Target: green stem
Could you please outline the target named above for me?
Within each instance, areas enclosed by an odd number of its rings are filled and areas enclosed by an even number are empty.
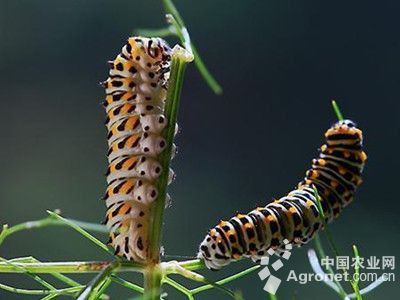
[[[193,43],[191,43],[191,47],[193,52],[193,54],[196,58],[194,61],[195,65],[202,76],[211,89],[215,94],[220,95],[224,92],[221,86],[214,77],[211,73],[206,66],[206,65],[201,57],[198,52],[197,49]]]
[[[56,294],[51,294],[46,296],[42,298],[40,299],[42,300],[48,300],[58,297],[58,295]]]
[[[208,286],[209,285],[217,289],[219,289],[227,294],[231,297],[235,299],[236,295],[230,290],[217,282],[214,282],[208,279],[202,275],[186,269],[182,267],[179,263],[175,261],[172,261],[168,263],[162,263],[163,268],[164,270],[164,274],[178,274],[190,280],[199,282],[204,283]],[[242,275],[240,274],[236,274],[231,277],[235,277],[231,280],[238,278]],[[226,283],[225,279],[220,282],[225,283]]]
[[[208,284],[191,290],[192,294],[196,294],[201,292],[215,287],[215,285],[219,285],[219,286],[223,285],[240,278],[246,275],[251,273],[260,268],[260,266],[258,265],[252,267],[233,275],[218,281],[213,284]]]
[[[10,235],[18,232],[23,230],[27,230],[41,228],[49,226],[64,226],[68,225],[64,222],[51,216],[45,218],[40,220],[30,221],[18,224],[8,228],[8,225],[3,225],[3,228],[0,234],[0,244]],[[84,229],[92,232],[107,233],[110,231],[103,225],[96,224],[69,219],[64,219]]]
[[[144,293],[144,289],[141,287],[137,285],[123,279],[119,277],[114,274],[114,275],[111,276],[111,280],[116,283],[127,288],[135,291],[142,294]]]
[[[22,289],[3,284],[0,283],[0,289],[2,289],[9,292],[21,294],[38,295],[42,295],[57,294],[61,295],[62,294],[73,294],[78,292],[85,286],[72,287],[63,289],[47,290],[38,290]]]
[[[209,71],[206,66],[193,43],[183,33],[187,33],[186,26],[184,22],[182,17],[171,0],[162,0],[165,10],[169,14],[171,14],[178,24],[175,25],[176,29],[176,34],[179,38],[183,44],[187,45],[189,43],[195,59],[194,60],[195,65],[203,78],[211,89],[212,89],[215,94],[219,95],[223,92],[222,88],[213,76]]]
[[[95,298],[95,300],[99,300],[98,299],[102,300],[106,299],[108,300],[109,298],[105,293],[106,290],[112,282],[111,278],[109,276],[100,287],[98,290],[97,294]]]
[[[194,298],[190,290],[185,287],[177,282],[167,277],[164,277],[163,282],[173,287],[177,290],[186,295],[189,300],[194,300]]]
[[[272,294],[269,294],[269,296],[270,300],[278,300],[277,296]]]
[[[332,106],[335,113],[339,121],[345,120],[344,119],[343,115],[340,110],[340,109],[335,100],[332,100]]]
[[[30,277],[40,284],[46,288],[51,290],[55,290],[55,287],[43,279],[39,276],[31,272],[20,266],[19,266],[12,262],[5,260],[7,259],[1,258],[0,259],[2,262],[16,268],[22,272],[23,273]]]
[[[183,19],[180,14],[171,0],[162,0],[162,2],[164,6],[165,11],[173,16],[181,27],[185,27],[185,25]]]
[[[149,235],[149,264],[144,274],[145,286],[145,297],[147,300],[158,299],[161,291],[161,284],[162,274],[159,266],[160,258],[160,252],[163,218],[165,205],[171,156],[172,156],[173,142],[180,100],[180,96],[183,82],[184,71],[187,63],[194,59],[184,48],[176,46],[172,52],[171,68],[165,107],[165,116],[168,121],[168,125],[162,134],[166,141],[166,148],[160,155],[160,162],[163,171],[157,182],[157,186],[159,194],[152,207],[150,221],[151,225]]]
[[[355,277],[357,277],[353,280],[351,280],[351,284],[356,296],[357,300],[362,300],[362,297],[360,292],[359,283],[360,267],[359,263],[360,257],[358,249],[355,244],[354,246],[353,244],[353,249],[354,257],[356,258],[355,267],[354,265],[355,271]]]
[[[20,268],[28,272],[25,268],[21,267],[21,265],[17,265],[17,263],[41,263],[40,261],[35,258],[31,256],[27,257],[24,257],[16,258],[8,260],[5,260],[1,258],[0,259],[4,261],[2,262],[6,262],[10,263],[16,267],[17,269]],[[79,286],[80,284],[72,279],[60,273],[51,273],[51,276],[70,286]]]
[[[320,219],[322,223],[324,226],[324,232],[328,240],[330,246],[333,252],[338,256],[339,252],[333,239],[326,221],[326,217],[323,210],[320,196],[317,189],[313,184],[312,189],[313,187],[315,197],[317,202],[317,206],[319,213]],[[321,259],[327,256],[326,255],[318,234],[314,239],[316,249],[320,259]],[[339,294],[343,300],[346,296],[346,292],[338,281],[334,279],[334,281],[337,286],[339,290]],[[328,265],[327,268],[329,272],[333,275],[335,274],[332,268]],[[335,278],[334,275],[333,278]]]
[[[77,300],[84,300],[95,299],[97,296],[103,285],[107,282],[111,275],[114,270],[119,267],[119,263],[118,262],[114,262],[114,263],[109,264],[106,268],[96,275],[93,279],[81,292],[77,298]]]
[[[319,235],[316,235],[314,239],[314,242],[316,250],[320,259],[327,257],[325,252],[322,246],[321,239],[320,241]],[[341,299],[345,299],[346,295],[346,293],[343,287],[340,283],[340,282],[335,279],[335,276],[332,276],[333,279],[339,290],[339,294],[341,298]],[[327,268],[328,272],[333,275],[335,275],[335,273],[332,268],[328,265]]]
[[[205,268],[205,266],[204,261],[197,259],[193,260],[191,260],[179,262],[178,263],[180,266],[188,270],[196,270]]]
[[[314,185],[313,186],[314,192],[317,203],[318,209],[320,214],[321,220],[324,225],[324,232],[327,239],[330,247],[335,256],[340,256],[340,252],[334,240],[327,224],[325,220],[325,216],[323,211],[320,197],[318,191]],[[361,299],[361,295],[359,290],[358,283],[354,283],[353,281],[350,281],[351,286],[355,293],[359,300]],[[322,250],[322,246],[319,239],[316,239],[316,246],[318,243],[319,249],[317,250]],[[343,268],[341,270],[345,276],[349,273]],[[337,107],[336,103],[334,100],[332,103],[335,109],[336,106]],[[339,110],[338,111],[338,117],[340,121],[341,114]],[[325,255],[321,257],[327,257]],[[343,289],[342,287],[343,292],[345,293]],[[339,283],[335,281],[337,284]],[[341,296],[343,296],[342,293]]]
[[[105,269],[114,262],[100,261],[95,261],[91,262],[51,262],[29,263],[14,263],[14,265],[4,264],[6,263],[0,263],[0,273],[25,273],[19,267],[30,272],[40,274],[67,273],[96,273]],[[144,269],[143,265],[132,262],[123,261],[118,262],[118,266],[113,272],[136,272],[143,273]]]
[[[64,224],[72,228],[82,235],[86,238],[93,242],[96,245],[105,251],[113,256],[114,256],[113,252],[104,244],[102,242],[92,235],[73,222],[69,220],[64,218],[56,213],[51,211],[47,211],[53,218],[57,219],[61,222],[66,223]]]
[[[313,184],[312,189],[313,187],[315,197],[317,201],[317,206],[319,213],[321,222],[323,223],[324,227],[324,232],[326,236],[331,249],[336,256],[340,256],[340,253],[333,238],[327,223],[326,221],[326,217],[323,210],[320,196],[316,187]]]
[[[149,300],[159,300],[160,298],[161,292],[162,278],[163,276],[158,264],[153,264],[155,265],[150,265],[146,268],[146,272],[144,274],[144,299]]]

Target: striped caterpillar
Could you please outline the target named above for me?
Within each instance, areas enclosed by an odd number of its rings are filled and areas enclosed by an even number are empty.
[[[216,270],[242,257],[249,257],[254,261],[258,261],[267,254],[268,249],[283,249],[286,238],[293,245],[300,246],[308,242],[323,226],[321,220],[316,197],[319,196],[326,223],[339,216],[342,209],[352,201],[356,188],[362,183],[361,174],[367,157],[362,148],[362,132],[351,120],[344,120],[336,123],[325,133],[326,143],[321,147],[319,158],[312,160],[312,168],[306,172],[306,177],[299,183],[297,188],[285,196],[263,207],[256,208],[247,214],[239,214],[227,221],[222,221],[209,231],[199,248],[198,258],[203,259],[208,268]],[[318,191],[316,196],[313,186]]]
[[[163,116],[171,56],[171,49],[162,39],[156,38],[130,37],[115,60],[109,62],[110,66],[109,77],[103,84],[106,94],[104,105],[107,113],[106,125],[108,132],[108,142],[109,150],[107,155],[109,164],[106,175],[108,187],[104,197],[107,207],[105,223],[110,228],[110,238],[109,243],[115,250],[115,254],[134,261],[142,262],[146,261],[148,249],[149,215],[152,202],[156,200],[158,193],[156,186],[156,182],[162,171],[158,158],[160,153],[165,149],[166,142],[161,135],[161,131],[167,126],[167,118]]]

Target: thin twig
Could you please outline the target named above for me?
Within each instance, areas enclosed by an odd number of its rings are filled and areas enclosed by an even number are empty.
[[[65,273],[96,273],[105,269],[113,262],[105,261],[89,261],[87,262],[51,262],[29,263],[14,263],[14,265],[4,264],[6,263],[0,263],[0,273],[25,273],[17,267],[21,267],[30,272],[40,274]],[[113,271],[118,272],[135,272],[144,273],[144,266],[140,264],[132,262],[126,261],[120,261],[118,267]]]
[[[28,230],[41,228],[49,226],[66,226],[66,223],[51,216],[38,220],[25,222],[9,227],[7,224],[3,225],[3,228],[0,234],[0,244],[9,236],[23,230]],[[108,233],[109,231],[106,226],[97,224],[70,219],[65,219],[70,222],[75,224],[83,229],[93,232]]]
[[[206,66],[193,43],[190,41],[190,47],[193,54],[195,58],[194,61],[195,65],[202,76],[208,85],[213,91],[215,94],[219,95],[223,92],[222,88],[213,76],[209,71]],[[179,34],[179,30],[184,32],[185,31],[187,32],[186,26],[182,17],[171,0],[162,0],[165,10],[169,14],[171,14],[178,24],[176,34],[180,39],[183,44],[187,44],[188,42],[183,35]]]
[[[144,293],[144,289],[141,287],[137,285],[123,279],[119,277],[114,274],[111,276],[111,280],[116,283],[127,288],[135,291],[142,294]]]
[[[191,291],[179,283],[175,281],[168,277],[164,277],[163,279],[163,283],[165,283],[173,287],[177,290],[186,295],[189,300],[194,300],[193,293],[192,295]]]
[[[0,256],[0,261],[6,264],[18,269],[23,273],[30,277],[40,284],[46,288],[51,290],[55,290],[55,287],[43,279],[39,276],[14,263],[7,260],[1,257]]]
[[[335,113],[339,121],[345,120],[344,119],[343,114],[342,114],[340,109],[335,100],[332,100],[332,106]]]
[[[359,285],[360,267],[360,257],[358,249],[355,244],[354,246],[353,244],[353,251],[355,259],[355,267],[354,265],[355,271],[355,280],[353,276],[353,278],[350,282],[354,291],[354,293],[356,297],[357,300],[362,300],[362,297],[360,291]]]
[[[52,276],[57,279],[66,284],[72,286],[77,286],[81,285],[81,284],[66,276],[60,273],[51,273],[51,277]],[[18,263],[41,263],[40,261],[35,258],[31,256],[29,257],[14,258],[7,261],[13,263],[15,267],[22,267],[15,264]]]
[[[67,288],[63,289],[47,290],[42,290],[24,289],[16,288],[8,285],[2,284],[0,282],[0,288],[9,292],[21,294],[38,295],[44,295],[55,294],[59,295],[64,294],[73,294],[79,292],[85,286],[80,286]]]
[[[111,275],[114,270],[119,266],[118,262],[113,262],[115,263],[112,263],[94,277],[89,283],[81,292],[78,297],[77,300],[83,300],[94,299],[101,288],[101,286],[105,284],[107,282]]]
[[[230,276],[218,281],[213,284],[208,284],[191,290],[192,294],[196,294],[201,292],[215,287],[215,284],[219,285],[223,285],[240,278],[251,273],[260,268],[260,266],[258,265],[249,268],[238,273]]]
[[[114,256],[113,252],[103,243],[92,235],[76,224],[67,219],[66,219],[59,215],[51,211],[47,211],[51,216],[59,220],[74,229],[86,238],[93,242],[96,245],[109,254],[113,255]]]

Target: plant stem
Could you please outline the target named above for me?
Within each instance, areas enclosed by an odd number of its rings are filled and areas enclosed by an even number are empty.
[[[157,186],[159,194],[152,207],[150,221],[151,225],[149,235],[149,244],[148,265],[144,273],[145,289],[145,300],[159,299],[161,288],[162,273],[159,265],[163,218],[165,206],[165,201],[167,194],[167,189],[171,156],[172,156],[173,142],[180,100],[180,96],[183,82],[184,71],[187,63],[193,60],[193,56],[184,49],[179,46],[175,46],[172,52],[171,68],[165,107],[165,116],[168,121],[168,125],[162,134],[166,141],[166,148],[160,155],[160,162],[163,171],[157,183]]]
[[[95,237],[70,220],[64,218],[58,214],[54,212],[50,211],[47,211],[51,216],[52,217],[60,221],[61,222],[65,223],[65,225],[69,226],[74,229],[86,238],[93,242],[96,245],[111,255],[114,256],[113,252],[103,243]]]
[[[107,300],[109,299],[105,293],[106,290],[112,282],[111,278],[109,276],[100,287],[97,292],[96,296],[94,300],[103,299],[106,297]]]
[[[327,257],[325,252],[322,246],[321,239],[320,241],[319,235],[316,235],[314,239],[315,248],[316,248],[319,258],[320,259]],[[339,290],[339,294],[341,298],[341,299],[345,299],[346,293],[340,282],[335,279],[335,276],[333,276],[333,279]],[[327,268],[328,272],[332,274],[332,275],[336,275],[335,274],[332,268],[328,265]]]
[[[332,106],[335,113],[339,121],[345,120],[344,119],[343,115],[340,110],[340,109],[335,100],[332,100]]]
[[[23,273],[27,271],[29,272],[41,274],[64,273],[96,273],[105,269],[113,262],[101,261],[94,261],[92,262],[50,262],[28,263],[15,263],[11,265],[4,263],[0,263],[0,273]],[[125,272],[130,271],[143,273],[144,266],[137,263],[122,261],[118,262],[118,266],[113,272]],[[23,272],[21,268],[23,268]]]
[[[317,207],[320,215],[320,219],[322,223],[324,226],[324,232],[327,238],[329,244],[332,250],[336,256],[340,256],[340,254],[338,248],[335,243],[326,221],[326,217],[323,211],[321,200],[320,196],[317,189],[314,184],[313,186],[312,184],[313,191],[314,189],[314,194],[317,201]]]
[[[7,225],[3,225],[3,228],[0,234],[0,244],[10,235],[18,232],[23,230],[27,230],[41,228],[48,226],[66,226],[67,224],[63,221],[57,219],[52,216],[51,216],[38,220],[21,223],[10,227]],[[109,231],[106,226],[102,225],[85,222],[75,220],[71,219],[65,219],[72,223],[73,223],[80,227],[89,231],[103,233],[108,233]]]
[[[355,279],[351,280],[351,284],[356,296],[356,298],[357,300],[361,300],[362,298],[360,291],[359,284],[360,266],[359,262],[360,258],[359,252],[357,246],[355,245],[353,245],[353,250],[354,256],[356,260],[354,268],[355,268]]]
[[[269,296],[270,300],[278,300],[277,296],[272,294],[269,294]]]
[[[4,263],[14,267],[20,270],[22,272],[20,273],[25,273],[25,274],[33,279],[43,286],[48,289],[52,290],[56,289],[52,285],[43,279],[39,276],[33,273],[28,271],[22,267],[15,264],[15,263],[5,260],[7,259],[1,258],[0,257],[0,261]]]
[[[163,280],[163,282],[164,282],[175,288],[177,290],[181,292],[185,295],[186,295],[189,300],[194,300],[194,298],[190,290],[185,287],[179,283],[167,277],[166,276]]]
[[[171,0],[162,0],[164,7],[165,11],[169,14],[171,14],[176,21],[178,26],[175,25],[176,29],[176,34],[185,45],[189,42],[190,44],[191,51],[193,51],[195,65],[203,78],[216,95],[221,95],[223,91],[222,88],[213,76],[209,71],[200,56],[193,43],[186,39],[182,32],[187,32],[185,24],[182,17]]]
[[[193,259],[195,260],[190,260],[186,261],[178,262],[178,265],[187,270],[196,270],[200,269],[205,268],[205,266],[204,262],[198,259]]]
[[[112,273],[119,266],[118,262],[114,262],[110,264],[107,267],[95,276],[91,282],[82,290],[77,299],[78,300],[84,300],[95,299],[98,293],[102,286],[102,285],[106,284]]]
[[[112,275],[111,278],[112,281],[120,285],[138,292],[139,293],[143,294],[144,290],[143,288],[137,285],[123,279],[115,275]]]
[[[327,238],[332,251],[338,255],[339,252],[329,230],[325,215],[322,206],[321,199],[318,192],[317,188],[313,185],[312,187],[314,191],[316,202],[317,200],[317,206],[319,213],[320,219],[324,227],[325,234]],[[321,259],[327,256],[326,255],[321,242],[319,235],[316,235],[314,239],[316,249],[320,259]],[[342,286],[338,281],[334,279],[334,281],[337,286],[339,290],[339,294],[342,299],[344,299],[346,295],[346,293]],[[328,265],[327,268],[329,272],[333,275],[335,274],[332,268]],[[335,108],[336,103],[333,100],[332,104]]]
[[[13,287],[8,285],[2,284],[0,282],[0,288],[9,292],[21,294],[39,295],[60,294],[73,294],[78,292],[85,286],[80,286],[67,288],[63,289],[47,290],[35,290],[21,289]]]
[[[144,274],[144,299],[149,300],[159,300],[160,298],[161,293],[162,277],[163,277],[160,267],[159,269],[160,264],[150,264],[146,269],[145,273]]]
[[[215,288],[215,285],[223,285],[242,277],[260,268],[260,266],[258,265],[249,268],[231,276],[225,278],[216,282],[214,283],[216,284],[208,284],[191,290],[192,294],[196,294],[209,289],[214,288]]]

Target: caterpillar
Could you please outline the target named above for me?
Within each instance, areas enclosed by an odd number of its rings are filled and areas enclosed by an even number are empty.
[[[283,197],[263,207],[256,208],[247,214],[238,214],[227,221],[222,221],[216,226],[210,230],[200,245],[198,255],[209,269],[217,270],[230,263],[243,257],[249,257],[256,262],[267,254],[268,249],[279,250],[284,248],[284,240],[288,240],[292,245],[300,246],[308,242],[327,223],[338,217],[342,209],[352,201],[356,189],[362,182],[361,175],[367,156],[362,149],[362,131],[356,127],[355,123],[349,120],[340,120],[325,132],[326,143],[321,147],[319,157],[312,160],[312,167],[306,173],[305,177],[296,188]],[[320,200],[325,219],[323,223],[318,208],[317,200]]]
[[[156,186],[156,182],[162,171],[158,158],[166,146],[166,141],[161,137],[161,132],[167,125],[167,118],[163,116],[171,57],[171,49],[165,41],[159,38],[130,37],[120,53],[113,61],[109,61],[110,68],[109,77],[103,84],[106,94],[104,105],[107,114],[106,125],[108,132],[107,136],[109,149],[107,154],[109,164],[106,174],[108,186],[104,198],[107,208],[105,223],[110,230],[110,237],[109,244],[115,249],[115,254],[139,262],[146,262],[148,249],[149,215],[152,203],[156,200],[158,193]]]

